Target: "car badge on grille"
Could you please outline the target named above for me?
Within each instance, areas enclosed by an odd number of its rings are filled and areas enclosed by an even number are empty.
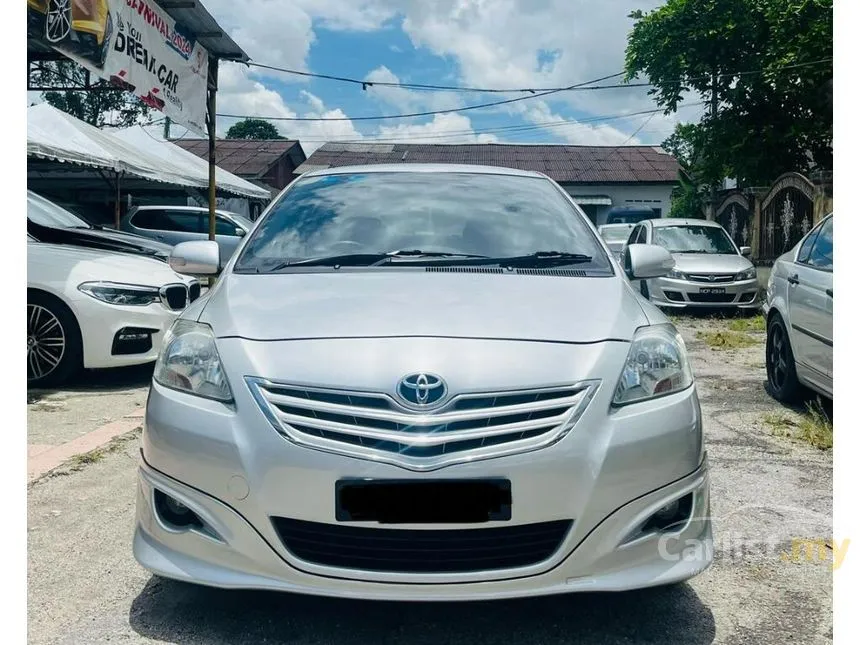
[[[430,407],[444,399],[447,393],[447,387],[444,381],[437,375],[426,373],[414,373],[401,378],[397,388],[397,394],[403,401],[411,406],[425,408]]]
[[[714,282],[716,280],[716,276],[714,275],[709,275],[708,278],[710,282]]]

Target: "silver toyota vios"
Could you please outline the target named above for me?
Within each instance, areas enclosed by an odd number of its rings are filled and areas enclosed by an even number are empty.
[[[346,168],[302,175],[272,203],[226,265],[220,266],[217,244],[205,241],[178,244],[170,261],[176,270],[191,274],[221,273],[215,286],[184,312],[165,339],[148,399],[141,453],[134,554],[143,567],[161,576],[216,587],[266,589],[344,597],[407,600],[473,600],[585,591],[624,590],[679,582],[702,572],[712,560],[708,473],[699,402],[683,341],[661,312],[638,294],[628,279],[663,276],[674,264],[665,248],[633,244],[625,250],[626,276],[572,198],[546,176],[521,171],[465,166],[402,165]]]

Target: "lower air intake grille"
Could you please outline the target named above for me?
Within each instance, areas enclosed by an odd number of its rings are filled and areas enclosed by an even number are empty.
[[[697,293],[687,293],[688,298],[691,302],[702,303],[721,303],[728,304],[733,302],[735,298],[735,294],[719,294]]]
[[[302,521],[293,519],[274,517],[272,521],[285,547],[299,559],[318,565],[367,571],[417,573],[460,573],[497,570],[530,566],[548,559],[557,551],[572,525],[572,521],[564,520],[524,525],[493,528],[441,530],[410,530],[369,528]]]

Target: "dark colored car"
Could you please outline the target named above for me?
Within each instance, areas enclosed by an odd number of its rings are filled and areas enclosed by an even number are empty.
[[[166,262],[172,249],[170,245],[155,241],[141,236],[95,226],[55,203],[31,191],[28,191],[27,224],[28,234],[39,242],[77,246],[150,257]]]

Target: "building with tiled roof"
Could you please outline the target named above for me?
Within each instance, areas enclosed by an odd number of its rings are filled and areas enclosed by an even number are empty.
[[[219,139],[216,143],[216,165],[242,178],[273,191],[273,196],[295,179],[294,171],[307,159],[299,141],[284,139],[258,140],[242,139]],[[208,161],[208,140],[183,138],[172,140],[172,142]]]

